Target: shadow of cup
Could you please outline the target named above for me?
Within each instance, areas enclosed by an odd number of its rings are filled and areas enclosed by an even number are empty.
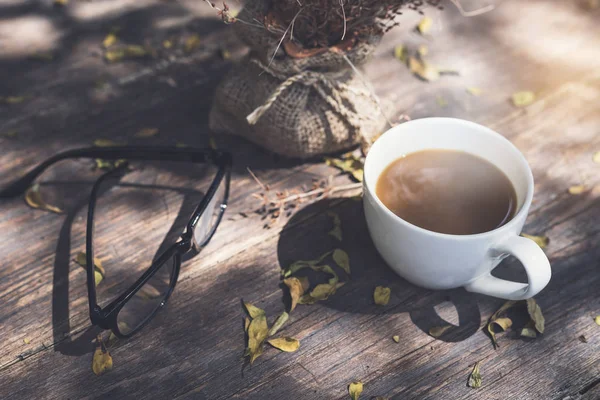
[[[368,233],[361,200],[356,198],[346,199],[322,199],[302,209],[289,220],[280,235],[278,243],[278,258],[280,266],[285,269],[298,260],[316,260],[322,255],[334,249],[339,248],[347,252],[350,260],[351,275],[347,276],[340,268],[335,268],[342,281],[348,281],[338,292],[320,304],[340,311],[365,314],[402,313],[409,313],[412,322],[428,335],[431,328],[451,326],[439,339],[448,342],[456,342],[466,339],[477,331],[480,325],[480,314],[475,295],[467,292],[462,288],[443,291],[434,291],[418,287],[406,281],[388,267],[375,248]],[[376,286],[385,286],[391,289],[390,301],[387,306],[378,306],[374,304],[373,293]],[[334,215],[340,216],[342,236],[342,242],[329,233],[334,227]],[[303,270],[297,274],[308,276],[313,285],[327,281],[323,276],[311,271],[306,274]],[[333,267],[335,263],[331,257],[326,257],[322,263]],[[313,280],[320,275],[321,281]],[[440,314],[447,316],[446,321]]]

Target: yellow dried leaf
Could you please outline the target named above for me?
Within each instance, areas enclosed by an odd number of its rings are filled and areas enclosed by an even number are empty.
[[[403,62],[406,62],[407,58],[405,47],[402,45],[397,45],[394,50],[394,57],[399,60]]]
[[[444,325],[446,326],[436,327],[432,327],[429,331],[429,333],[432,337],[437,338],[441,337],[445,332],[452,328],[452,325]]]
[[[313,299],[318,300],[325,300],[331,295],[335,293],[336,288],[336,284],[318,284],[310,293],[310,295]]]
[[[543,249],[547,247],[550,241],[549,237],[543,236],[536,236],[523,233],[521,233],[521,236],[528,239],[533,240],[539,247]]]
[[[496,333],[493,326],[497,325],[503,331],[505,331],[512,326],[512,320],[503,316],[502,318],[498,318],[493,320],[489,322],[487,328],[489,332],[493,342],[494,348],[499,347],[496,337]]]
[[[24,102],[27,98],[24,96],[8,96],[6,97],[0,97],[0,104],[6,104],[10,105],[17,104]]]
[[[282,271],[282,275],[285,277],[288,277],[303,269],[308,268],[313,268],[332,253],[331,251],[325,253],[315,260],[303,261],[297,261],[291,264],[287,269]]]
[[[87,264],[87,256],[85,252],[79,252],[76,256],[76,260],[75,258],[76,263],[85,268],[86,268]],[[105,270],[103,266],[102,261],[98,258],[94,257],[93,260],[95,269],[96,269],[105,276]]]
[[[113,366],[112,358],[110,354],[106,348],[100,335],[97,338],[98,345],[94,353],[92,363],[92,369],[95,375],[99,376],[111,370]]]
[[[288,313],[284,311],[277,319],[269,331],[268,334],[269,337],[275,335],[289,319],[289,315]]]
[[[408,62],[408,66],[410,71],[420,78],[427,81],[437,81],[440,77],[440,71],[435,67],[423,60],[420,60],[414,57],[409,57]]]
[[[595,152],[592,157],[593,162],[600,164],[600,151],[596,152]]]
[[[159,131],[157,128],[143,128],[135,134],[135,137],[140,138],[149,138],[157,135]]]
[[[244,305],[246,310],[251,318],[254,319],[261,317],[265,317],[265,311],[255,306],[250,303],[244,302]]]
[[[55,206],[49,204],[45,202],[41,195],[40,190],[40,184],[33,184],[27,191],[25,195],[25,200],[27,204],[31,207],[35,209],[39,209],[55,213],[64,213],[61,209]]]
[[[349,275],[351,274],[350,267],[349,257],[347,253],[344,251],[340,249],[335,249],[333,255],[333,259],[340,268],[341,268]]]
[[[110,32],[104,39],[102,44],[104,48],[108,48],[117,42],[117,36],[115,32]]]
[[[271,339],[267,341],[270,345],[282,351],[287,352],[294,352],[298,350],[300,346],[299,340],[292,338],[286,337],[282,337],[284,338],[279,338]]]
[[[126,53],[124,49],[117,49],[113,50],[109,50],[105,52],[104,56],[105,60],[112,63],[120,61],[126,57]]]
[[[184,48],[185,52],[189,53],[193,51],[200,46],[201,42],[201,38],[196,34],[193,34],[185,40]]]
[[[341,220],[338,214],[330,211],[326,214],[331,217],[332,217],[333,221],[333,226],[332,230],[331,230],[327,233],[340,241],[342,241],[342,237]]]
[[[400,339],[401,338],[397,335],[394,335],[392,338],[394,342],[399,343]]]
[[[433,25],[433,20],[429,17],[426,16],[421,20],[417,26],[417,30],[423,35],[425,35],[429,33]]]
[[[520,336],[525,337],[531,338],[535,338],[537,337],[537,333],[535,329],[535,325],[533,321],[530,320],[526,325],[522,328]]]
[[[247,332],[251,321],[249,317],[245,317],[244,324],[244,331]]]
[[[31,340],[30,338],[24,338],[23,340],[24,344],[30,344]]]
[[[599,315],[595,317],[594,320],[596,324],[600,326],[600,315]]]
[[[354,382],[349,385],[348,390],[350,396],[352,400],[358,400],[363,391],[363,383],[359,381],[355,382]]]
[[[387,287],[379,286],[375,288],[374,294],[374,298],[375,304],[380,305],[387,305],[389,302],[391,293],[391,289]]]
[[[344,172],[350,174],[357,182],[362,182],[364,173],[364,165],[360,159],[354,158],[350,158],[342,160],[334,158],[325,158],[326,164],[330,166],[336,167]]]
[[[572,195],[579,195],[585,192],[586,190],[586,186],[582,185],[574,185],[576,186],[571,186],[568,190],[568,192]]]
[[[170,40],[164,40],[163,42],[163,46],[165,49],[169,49],[173,47],[173,42]]]
[[[480,367],[481,361],[480,361],[475,364],[473,369],[469,377],[468,382],[468,386],[472,388],[480,388],[482,384],[482,378],[480,374]]]
[[[262,354],[262,347],[264,342],[267,337],[268,333],[268,327],[266,317],[263,311],[263,314],[258,316],[251,321],[247,331],[248,337],[248,341],[247,354],[250,358],[251,365],[256,359],[256,358]]]
[[[529,105],[533,103],[534,102],[536,97],[534,93],[530,91],[519,91],[521,92],[517,92],[512,95],[512,101],[515,106],[520,107],[524,107]]]
[[[124,47],[114,48],[107,50],[104,54],[105,59],[109,62],[117,62],[122,60],[126,58],[139,58],[148,56],[150,53],[145,47],[138,45],[128,45]]]
[[[468,93],[476,97],[481,95],[483,91],[480,88],[476,87],[469,87],[466,89]]]
[[[531,319],[535,325],[535,329],[540,333],[544,333],[545,321],[541,309],[534,299],[530,298],[531,299],[527,299],[527,310],[529,315]]]
[[[220,54],[221,58],[225,61],[230,60],[232,56],[230,51],[226,49],[222,48],[220,50]]]
[[[304,294],[305,289],[304,288],[301,281],[295,277],[292,277],[284,279],[284,283],[289,289],[291,300],[290,312],[294,310],[299,300]]]
[[[428,47],[424,45],[420,45],[417,51],[418,55],[422,57],[426,56],[428,53]]]

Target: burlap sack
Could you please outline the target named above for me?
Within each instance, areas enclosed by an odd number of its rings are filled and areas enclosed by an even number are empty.
[[[276,153],[290,157],[307,158],[348,149],[360,144],[365,144],[384,130],[386,121],[378,104],[366,82],[350,67],[348,60],[357,66],[366,61],[378,42],[379,37],[356,45],[346,53],[330,51],[311,57],[299,59],[288,57],[282,49],[272,58],[281,37],[271,33],[262,28],[238,22],[235,26],[240,38],[251,47],[250,55],[231,70],[217,89],[210,115],[210,127],[213,131],[230,133],[241,136]],[[248,2],[238,17],[245,21],[261,21],[266,2],[262,0]]]

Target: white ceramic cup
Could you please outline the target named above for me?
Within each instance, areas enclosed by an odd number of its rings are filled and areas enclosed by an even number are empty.
[[[515,146],[502,136],[488,128],[468,121],[449,118],[426,118],[407,122],[393,128],[380,137],[371,148],[365,161],[364,176],[364,209],[369,232],[379,253],[394,271],[413,284],[431,289],[449,289],[463,286],[469,291],[512,300],[526,299],[534,296],[548,284],[551,276],[551,269],[547,257],[536,243],[519,235],[523,227],[532,201],[534,186],[532,173],[524,157]],[[388,165],[404,155],[425,149],[446,149],[464,151],[478,156],[492,163],[505,173],[516,189],[518,208],[516,215],[506,224],[492,231],[470,235],[452,235],[433,232],[414,225],[402,219],[390,211],[376,195],[376,186],[379,176]],[[491,275],[491,271],[508,255],[513,255],[522,263],[528,278],[528,283],[520,283],[497,278]]]

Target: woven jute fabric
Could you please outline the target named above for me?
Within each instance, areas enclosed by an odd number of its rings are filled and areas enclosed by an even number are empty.
[[[379,38],[363,41],[345,53],[330,51],[311,57],[299,59],[288,57],[282,49],[273,57],[281,36],[258,27],[237,22],[235,28],[241,40],[250,46],[252,52],[241,62],[234,66],[218,87],[210,115],[210,126],[213,131],[230,133],[241,136],[278,154],[296,158],[307,158],[348,149],[368,142],[385,128],[385,120],[368,84],[350,66],[348,61],[357,66],[365,62],[374,50]],[[248,1],[238,17],[246,21],[261,21],[268,5],[265,0]]]

